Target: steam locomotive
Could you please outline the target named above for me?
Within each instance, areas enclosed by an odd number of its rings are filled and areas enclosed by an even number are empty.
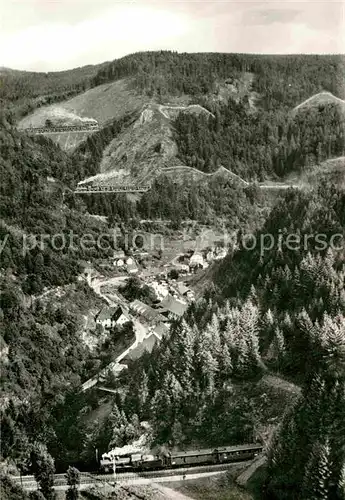
[[[220,464],[252,459],[263,451],[263,445],[258,443],[222,447],[214,449],[203,449],[191,451],[179,452],[169,452],[163,455],[156,455],[152,454],[144,455],[139,453],[120,456],[115,456],[109,453],[103,454],[100,463],[100,471],[103,473],[109,473],[114,472],[114,465],[116,472],[130,471],[131,470],[138,471],[182,467],[211,464]]]

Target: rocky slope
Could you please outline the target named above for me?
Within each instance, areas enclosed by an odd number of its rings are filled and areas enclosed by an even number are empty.
[[[100,167],[101,173],[83,181],[82,184],[115,185],[125,185],[132,184],[137,185],[148,184],[168,167],[180,166],[181,161],[177,159],[178,149],[173,137],[172,121],[178,113],[193,113],[198,114],[203,113],[213,118],[212,114],[204,108],[198,105],[180,106],[149,103],[143,106],[139,117],[132,126],[125,129],[120,135],[113,139],[104,152]]]

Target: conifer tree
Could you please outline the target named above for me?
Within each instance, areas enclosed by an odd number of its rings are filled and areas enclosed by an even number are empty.
[[[183,443],[184,437],[184,436],[181,423],[179,421],[175,421],[172,427],[172,432],[171,432],[173,444],[175,446],[179,446]]]
[[[31,453],[31,458],[32,466],[35,478],[44,496],[48,500],[53,500],[54,496],[54,488],[53,490],[55,468],[53,459],[48,452],[45,446],[38,444],[34,446],[34,447]]]
[[[138,401],[140,414],[143,416],[146,414],[147,408],[147,404],[149,395],[148,382],[148,377],[144,369],[142,372],[140,381],[138,389]]]
[[[227,344],[224,344],[221,352],[219,365],[220,377],[222,380],[226,380],[230,378],[233,372],[233,364],[229,348]]]
[[[274,339],[275,355],[277,363],[278,370],[280,370],[284,359],[285,351],[285,344],[283,332],[278,328],[275,329]]]
[[[255,369],[259,363],[261,359],[259,348],[259,341],[258,337],[259,325],[258,308],[248,299],[244,304],[241,310],[240,317],[240,323],[241,335],[247,345],[248,349],[247,354],[250,359],[249,363],[253,365],[250,369]]]
[[[338,483],[338,492],[341,500],[345,500],[345,461],[344,461],[341,471]]]
[[[266,338],[272,338],[273,334],[274,320],[273,315],[271,309],[268,309],[264,314],[260,325],[261,335],[265,337]]]
[[[80,483],[80,475],[79,470],[75,468],[70,466],[69,467],[66,473],[66,477],[67,483],[69,486],[69,488],[66,493],[66,500],[77,500],[79,496],[78,487]]]
[[[306,500],[328,500],[329,496],[329,486],[331,474],[330,449],[328,443],[322,444],[316,442],[313,446],[311,453],[306,466],[302,489],[302,498]]]

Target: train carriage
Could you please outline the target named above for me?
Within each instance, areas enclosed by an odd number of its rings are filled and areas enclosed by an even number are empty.
[[[144,470],[162,468],[164,467],[163,459],[157,455],[146,455],[136,454],[131,456],[131,464],[135,469],[140,470]]]
[[[173,467],[188,465],[200,464],[215,463],[217,462],[217,456],[215,450],[209,449],[202,449],[193,451],[179,452],[171,453],[168,458],[167,464]]]
[[[264,447],[260,444],[249,444],[247,445],[243,445],[223,447],[217,449],[216,451],[218,456],[218,460],[220,463],[239,460],[243,460],[252,459],[260,453],[261,453]]]

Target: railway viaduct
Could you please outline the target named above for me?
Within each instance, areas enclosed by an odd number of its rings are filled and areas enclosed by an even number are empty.
[[[84,194],[105,193],[125,193],[142,192],[146,192],[150,189],[150,185],[136,186],[111,186],[94,185],[90,186],[79,186],[75,189],[74,193],[79,194]]]
[[[62,133],[79,132],[83,132],[98,131],[100,126],[96,125],[65,126],[59,127],[55,126],[49,127],[31,127],[24,129],[27,133],[36,135],[37,134],[43,134]]]

